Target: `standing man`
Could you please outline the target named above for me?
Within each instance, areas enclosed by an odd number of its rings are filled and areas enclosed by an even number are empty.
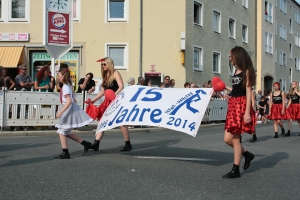
[[[21,64],[18,68],[19,68],[20,72],[15,78],[16,90],[19,91],[31,91],[31,89],[34,85],[34,83],[31,78],[32,77],[27,76],[27,67],[25,64]],[[27,118],[28,114],[28,105],[26,105],[25,112],[25,118]],[[20,116],[20,105],[18,105],[17,114],[18,119]],[[23,127],[23,130],[26,131],[27,131],[27,127]],[[17,127],[14,127],[14,131],[17,131]]]
[[[34,86],[34,82],[32,81],[31,77],[27,76],[27,66],[25,64],[21,64],[18,68],[19,68],[20,72],[15,78],[16,90],[19,91],[31,91],[32,86]]]
[[[165,88],[169,88],[170,86],[170,76],[165,76],[165,81],[164,79],[165,87]]]

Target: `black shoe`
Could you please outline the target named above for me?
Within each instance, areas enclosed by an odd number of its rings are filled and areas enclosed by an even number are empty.
[[[254,142],[257,140],[257,137],[252,137],[252,138],[249,142],[253,143]]]
[[[235,165],[233,165],[233,167],[231,171],[225,175],[224,175],[221,177],[225,179],[234,178],[239,178],[240,176],[239,166]]]
[[[124,148],[119,151],[128,151],[132,150],[132,145],[130,144],[125,144]]]
[[[98,151],[99,150],[99,146],[100,142],[101,141],[95,140],[93,144],[89,147],[89,149],[93,149],[94,151]]]
[[[55,159],[70,159],[70,154],[68,153],[63,152],[63,153],[58,156],[55,157]]]
[[[245,162],[243,168],[245,170],[247,170],[249,167],[251,162],[254,158],[255,157],[252,153],[248,152],[247,151],[247,155],[245,157]]]
[[[92,145],[93,144],[89,142],[85,142],[84,146],[84,150],[83,155],[85,155],[88,151],[89,149]]]
[[[289,131],[286,135],[285,133],[285,137],[290,137],[290,133]]]
[[[278,134],[276,134],[272,137],[274,138],[278,138]]]
[[[285,129],[282,129],[281,132],[281,136],[284,137],[285,135]]]

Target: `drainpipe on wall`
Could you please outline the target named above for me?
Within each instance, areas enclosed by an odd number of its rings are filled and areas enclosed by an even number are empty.
[[[143,0],[140,0],[140,54],[139,58],[140,56],[139,61],[139,77],[142,77],[142,71],[143,73],[142,67],[143,51]]]

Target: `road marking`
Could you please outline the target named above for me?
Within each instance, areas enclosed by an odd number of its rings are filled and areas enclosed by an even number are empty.
[[[158,148],[158,146],[154,146],[156,147],[151,147],[140,149],[131,150],[133,151],[131,152],[135,151],[133,152],[146,150]]]
[[[163,157],[147,156],[134,156],[134,157],[146,159],[159,159],[172,160],[176,160],[191,161],[217,161],[212,159],[198,158],[188,158],[172,157]]]

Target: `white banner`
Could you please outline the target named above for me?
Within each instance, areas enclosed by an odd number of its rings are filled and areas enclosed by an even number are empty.
[[[97,132],[106,130],[123,125],[137,125],[158,126],[186,133],[195,137],[200,126],[202,119],[210,100],[213,91],[212,88],[183,88],[179,89],[175,88],[157,88],[135,85],[134,86],[130,86],[124,89],[108,107],[98,125]]]

